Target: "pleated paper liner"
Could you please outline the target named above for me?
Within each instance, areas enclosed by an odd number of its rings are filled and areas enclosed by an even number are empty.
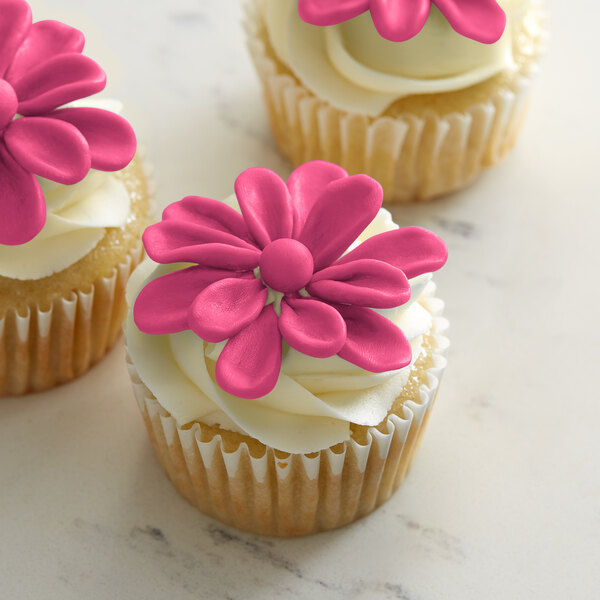
[[[27,293],[33,295],[28,302],[8,306],[0,316],[0,396],[17,395],[45,390],[78,377],[100,360],[118,339],[126,312],[125,288],[131,273],[143,257],[143,247],[139,238],[153,213],[154,182],[152,176],[152,168],[145,160],[145,151],[141,147],[132,163],[118,174],[127,187],[132,201],[130,219],[122,232],[109,233],[92,252],[81,260],[87,262],[84,270],[96,269],[84,275],[81,284],[50,299],[44,297],[43,289],[33,285]],[[115,257],[111,258],[110,246],[114,248]]]
[[[448,325],[445,319],[436,316],[432,332],[433,348],[428,359],[431,366],[422,369],[420,384],[413,399],[399,398],[392,412],[380,426],[369,428],[360,442],[353,438],[342,444],[312,454],[287,454],[258,443],[240,441],[237,435],[222,429],[215,435],[215,430],[197,422],[190,426],[179,427],[172,416],[162,408],[152,393],[141,381],[133,364],[128,359],[128,366],[139,407],[150,439],[162,467],[176,489],[185,499],[205,514],[233,527],[258,534],[277,536],[298,536],[334,529],[367,515],[387,500],[398,488],[409,471],[437,393],[440,379],[446,364],[444,355],[449,343],[442,333]]]
[[[73,379],[86,371],[103,357],[119,336],[126,311],[125,290],[130,274],[143,257],[143,248],[140,242],[108,276],[98,278],[85,288],[70,292],[67,296],[55,298],[46,308],[36,304],[28,306],[24,313],[10,308],[0,319],[0,396],[17,395],[44,390]]]
[[[543,12],[536,3],[526,20],[518,42],[523,58],[516,73],[510,75],[502,86],[493,86],[485,100],[476,99],[459,111],[450,106],[446,113],[429,111],[401,112],[392,116],[371,117],[343,112],[316,97],[277,59],[270,44],[263,15],[262,0],[247,0],[245,24],[249,50],[262,84],[272,130],[280,150],[295,166],[310,160],[326,160],[342,165],[350,174],[365,173],[375,178],[383,185],[386,202],[402,203],[426,201],[468,185],[487,167],[496,164],[514,145],[527,109],[532,77],[538,71],[538,58],[545,36],[543,28]]]

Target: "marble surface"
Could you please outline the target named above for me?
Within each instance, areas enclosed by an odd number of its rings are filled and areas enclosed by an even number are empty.
[[[196,512],[179,497],[162,474],[147,440],[127,378],[122,344],[81,380],[44,394],[0,401],[0,597],[12,600],[246,598],[455,600],[552,600],[597,598],[600,585],[600,399],[594,379],[600,356],[598,225],[600,218],[597,41],[598,3],[587,0],[577,3],[585,19],[574,18],[569,2],[550,2],[554,34],[535,93],[531,114],[515,153],[467,190],[429,206],[393,210],[400,223],[425,225],[445,236],[452,258],[437,278],[452,326],[450,362],[434,414],[412,474],[396,496],[373,515],[342,530],[296,541],[265,539],[230,530]],[[234,178],[244,168],[261,164],[287,175],[290,167],[280,158],[270,138],[256,80],[243,44],[240,0],[34,0],[37,16],[64,19],[87,30],[89,53],[107,67],[112,95],[121,97],[156,170],[157,202],[162,206],[191,192],[221,198],[231,191]]]

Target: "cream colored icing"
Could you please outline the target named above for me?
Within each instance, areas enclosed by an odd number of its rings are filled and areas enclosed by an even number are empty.
[[[196,421],[247,434],[272,447],[292,453],[306,453],[320,450],[350,438],[350,423],[373,426],[381,422],[406,383],[410,368],[382,373],[368,372],[336,356],[324,359],[318,359],[300,353],[286,345],[279,380],[272,392],[262,398],[251,400],[235,397],[225,392],[214,381],[214,365],[225,343],[215,344],[207,343],[190,331],[167,335],[149,335],[138,331],[130,311],[125,327],[129,352],[140,378],[180,426]],[[432,315],[416,301],[430,284],[431,275],[427,274],[411,279],[411,301],[399,308],[378,311],[402,329],[413,347],[413,363],[422,351],[422,337],[432,326]],[[158,265],[148,259],[134,273],[128,287],[128,301],[131,307],[138,292],[148,281],[188,265]],[[396,228],[388,211],[382,209],[373,223],[363,234],[357,243],[375,234]],[[227,202],[238,209],[234,197]]]
[[[127,222],[130,210],[130,196],[124,183],[112,173],[91,170],[81,182],[73,185],[65,185],[38,178],[45,197],[47,212],[46,222],[40,233],[28,243],[16,246],[0,245],[0,276],[22,280],[33,280],[40,279],[61,271],[75,263],[91,251],[105,235],[107,227],[123,227]],[[119,113],[122,105],[112,100],[88,100],[74,103],[70,106],[91,106]]]
[[[376,30],[368,12],[336,26],[320,27],[307,24],[299,18],[296,0],[266,0],[265,13],[267,28],[272,45],[277,55],[311,91],[337,108],[349,112],[377,116],[396,100],[409,95],[441,93],[465,88],[483,81],[504,70],[514,68],[512,49],[513,30],[520,22],[530,0],[504,0],[499,2],[507,14],[507,29],[496,44],[482,44],[462,36],[454,31],[439,10],[434,5],[422,31],[412,39],[399,43],[391,42],[381,37]]]

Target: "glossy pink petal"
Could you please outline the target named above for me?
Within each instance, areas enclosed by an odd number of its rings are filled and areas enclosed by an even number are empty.
[[[272,391],[276,384],[280,373],[282,356],[282,348],[281,335],[278,329],[277,317],[271,305],[264,307],[258,318],[228,341],[217,361],[215,373],[216,380],[220,387],[229,393],[242,398],[253,399],[261,397]]]
[[[498,41],[504,32],[506,25],[506,14],[495,0],[432,0],[444,15],[452,27],[457,33],[482,43],[490,44]]]
[[[379,183],[366,175],[356,175],[334,181],[328,184],[308,215],[303,229],[297,239],[307,247],[313,255],[315,270],[317,271],[329,265],[349,247],[376,216],[382,204],[383,192]]]
[[[370,309],[356,306],[335,305],[346,322],[347,332],[347,339],[346,343],[338,355],[345,360],[371,372],[384,372],[402,368],[410,364],[412,357],[412,352],[410,344],[399,327],[381,315]]]
[[[23,117],[12,122],[5,131],[4,138],[5,143],[14,158],[26,169],[38,175],[63,184],[74,184],[83,179],[89,171],[91,164],[89,148],[86,140],[76,127],[68,123],[45,117]]]
[[[18,245],[26,243],[35,237],[44,226],[46,218],[46,206],[40,186],[35,176],[19,165],[7,151],[2,143],[0,143],[0,244],[11,245]]]
[[[14,120],[18,106],[18,99],[14,91],[10,85],[6,80],[0,79],[0,132]]]
[[[96,170],[107,171],[119,171],[128,165],[135,155],[137,144],[135,134],[130,124],[122,117],[110,111],[94,108],[74,107],[54,111],[47,116],[70,123],[82,133],[88,143],[91,155],[91,167]]]
[[[42,62],[53,56],[68,53],[81,53],[85,43],[84,35],[78,30],[58,21],[48,20],[36,22],[32,25],[26,38],[17,51],[5,77],[9,81],[14,81],[22,76]]]
[[[431,0],[371,0],[370,5],[372,19],[377,30],[382,37],[394,42],[403,42],[413,37],[419,33],[425,24],[430,13]]]
[[[140,292],[134,304],[134,319],[137,326],[144,333],[157,335],[174,333],[190,329],[188,322],[188,316],[191,306],[198,295],[210,285],[222,279],[234,277],[248,277],[252,275],[232,273],[232,271],[194,266],[167,274],[150,281]]]
[[[246,223],[251,234],[262,249],[270,242],[280,238],[291,237],[293,225],[293,215],[290,196],[285,182],[273,171],[263,168],[251,168],[240,174],[235,183],[235,193]]]
[[[158,263],[189,262],[210,266],[216,268],[224,268],[234,270],[252,270],[258,266],[261,253],[258,249],[241,239],[229,233],[194,223],[168,220],[153,225],[147,228],[143,235],[143,242],[149,256]]]
[[[313,279],[306,289],[312,295],[329,301],[375,308],[390,308],[399,306],[407,302],[410,298],[410,285],[406,276],[401,270],[381,261],[364,259],[327,268],[314,275]]]
[[[313,25],[324,26],[334,25],[353,18],[368,10],[369,6],[369,0],[299,0],[299,13],[301,18],[306,22]]]
[[[302,164],[293,171],[287,181],[287,186],[291,196],[294,213],[293,237],[299,236],[310,211],[327,185],[333,181],[348,177],[347,172],[341,167],[333,163],[322,161],[313,161]]]
[[[405,227],[371,237],[337,261],[337,265],[345,264],[362,259],[373,259],[385,262],[402,270],[409,279],[425,273],[433,272],[441,268],[447,260],[448,252],[446,245],[438,236],[427,230],[419,227]]]
[[[25,38],[32,25],[32,16],[31,9],[25,0],[0,0],[0,78],[4,78],[4,75],[9,67],[19,47]]]
[[[247,227],[241,214],[224,203],[213,199],[193,196],[189,196],[171,204],[164,209],[162,216],[163,220],[183,221],[224,232],[230,234],[247,242],[251,242]]]
[[[242,279],[238,278],[228,278],[215,282],[209,286],[198,295],[191,307],[188,317],[189,326],[198,336],[209,342],[220,342],[233,336],[254,321],[262,311],[268,297],[268,291],[261,281],[255,278]]]
[[[35,67],[17,79],[11,82],[19,98],[19,114],[26,115],[42,114],[72,101],[89,96],[101,91],[106,86],[106,75],[99,65],[88,57],[80,54],[71,53],[59,55],[51,58]]]
[[[292,347],[304,354],[319,358],[325,358],[337,354],[344,345],[346,338],[346,326],[344,320],[336,309],[329,305],[314,299],[304,298],[296,298],[289,296],[281,302],[281,315],[279,319],[279,329],[285,341]]]

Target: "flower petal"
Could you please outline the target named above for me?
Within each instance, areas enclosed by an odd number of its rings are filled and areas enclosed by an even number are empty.
[[[0,78],[4,78],[5,73],[9,67],[19,47],[25,38],[32,25],[32,14],[31,9],[25,0],[2,0],[0,3]]]
[[[345,264],[362,259],[372,259],[382,261],[402,270],[409,279],[425,273],[433,272],[441,268],[447,260],[448,250],[443,240],[433,233],[420,227],[405,227],[371,237],[337,261],[336,265]]]
[[[310,24],[320,26],[327,26],[334,25],[353,18],[368,10],[369,6],[369,0],[340,0],[336,1],[328,0],[299,0],[299,12],[301,19]]]
[[[401,270],[381,261],[364,259],[340,265],[336,264],[317,273],[306,289],[312,295],[329,301],[375,308],[391,308],[400,306],[410,300],[410,285],[406,276]]]
[[[58,21],[47,20],[34,23],[29,30],[27,37],[18,49],[5,77],[9,81],[14,81],[22,76],[42,62],[52,56],[68,53],[81,53],[85,43],[85,38],[82,32]]]
[[[82,180],[87,174],[91,166],[91,162],[88,144],[83,136],[76,127],[68,123],[45,117],[24,117],[13,121],[6,129],[4,139],[8,149],[16,160],[26,169],[40,176],[62,184],[73,184]]]
[[[322,269],[340,256],[356,239],[375,217],[382,205],[383,193],[380,183],[363,174],[336,180],[328,184],[310,211],[302,231],[296,239],[306,245],[313,255],[315,271]]]
[[[149,256],[158,263],[191,262],[218,268],[224,268],[234,270],[252,270],[258,266],[261,253],[257,248],[231,234],[205,226],[184,222],[167,220],[148,227],[143,234],[143,242]]]
[[[30,70],[19,78],[11,82],[19,99],[18,114],[27,115],[43,114],[69,102],[100,92],[106,86],[106,75],[99,65],[88,57],[80,54],[72,53],[55,56]]]
[[[234,277],[243,277],[248,275],[238,274],[225,270],[194,266],[167,274],[150,281],[139,293],[134,305],[134,319],[139,330],[145,333],[156,335],[174,333],[190,329],[188,322],[188,316],[191,306],[198,295],[210,285],[222,279]]]
[[[207,198],[192,196],[188,196],[179,201],[173,203],[166,207],[162,215],[163,220],[183,221],[221,231],[232,235],[252,244],[246,224],[241,214],[223,202]]]
[[[261,281],[255,278],[242,279],[238,278],[227,278],[216,282],[210,285],[197,296],[190,309],[188,318],[190,327],[198,336],[207,341],[216,343],[232,337],[255,320],[261,312],[268,298],[268,291]]]
[[[432,0],[444,15],[453,29],[459,34],[482,43],[491,44],[497,42],[504,32],[506,25],[506,14],[495,0]]]
[[[220,387],[230,394],[243,398],[252,399],[261,397],[269,393],[276,385],[281,368],[282,350],[281,335],[278,329],[277,317],[271,305],[264,307],[258,318],[228,341],[217,361],[215,373],[216,380]]]
[[[377,30],[382,37],[393,42],[403,42],[413,37],[419,33],[425,24],[430,13],[431,0],[371,0],[370,6],[372,19]]]
[[[344,345],[346,338],[346,328],[344,320],[336,309],[329,305],[314,299],[287,297],[281,302],[281,315],[279,319],[279,329],[285,341],[293,348],[304,354],[319,358],[326,358],[337,354]]]
[[[366,370],[374,373],[396,370],[404,367],[410,364],[412,357],[411,345],[401,330],[393,323],[383,316],[368,308],[354,306],[336,305],[337,309],[345,320],[347,329],[347,339],[346,343],[338,355],[345,360]]]
[[[348,173],[341,166],[325,161],[312,161],[303,164],[296,168],[287,180],[287,186],[291,196],[294,214],[293,237],[299,236],[310,211],[326,186],[333,181],[348,177]]]
[[[135,134],[132,127],[123,117],[110,111],[94,108],[79,107],[62,109],[49,113],[49,117],[71,123],[80,131],[88,143],[91,156],[91,167],[96,170],[107,171],[119,171],[128,165],[135,155],[137,144]]]
[[[263,248],[275,239],[291,237],[293,226],[293,215],[290,196],[285,182],[273,171],[263,168],[251,168],[240,174],[235,183],[235,193],[243,216],[250,232],[260,247]]]
[[[46,220],[46,206],[40,185],[35,176],[18,164],[0,142],[0,244],[11,245],[18,245],[26,243],[35,237],[42,229]]]

